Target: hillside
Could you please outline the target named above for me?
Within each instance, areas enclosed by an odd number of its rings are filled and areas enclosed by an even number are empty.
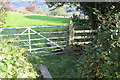
[[[70,20],[69,18],[61,18],[46,16],[32,15],[26,15],[14,13],[10,13],[10,15],[9,13],[6,19],[6,26],[9,27],[18,27],[33,26],[44,26],[59,25],[68,25],[68,24]]]

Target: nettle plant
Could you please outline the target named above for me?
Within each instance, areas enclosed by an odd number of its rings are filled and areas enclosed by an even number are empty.
[[[98,27],[96,30],[96,32],[95,39],[93,39],[93,43],[91,45],[87,46],[84,48],[85,54],[81,56],[79,60],[78,59],[78,63],[80,67],[78,69],[81,74],[81,77],[86,78],[103,78],[101,79],[110,78],[120,78],[120,46],[120,29],[119,25],[116,24],[119,23],[120,17],[120,13],[116,11],[115,10],[116,6],[112,5],[109,5],[109,11],[107,11],[103,13],[99,9],[95,8],[93,8],[93,15],[94,13],[97,17],[96,19]]]

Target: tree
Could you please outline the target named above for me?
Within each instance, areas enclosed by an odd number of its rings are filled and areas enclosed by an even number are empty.
[[[14,6],[9,3],[11,2],[4,2],[4,6],[5,10],[15,12],[13,11],[17,11],[16,10]]]
[[[5,22],[6,11],[4,9],[2,5],[3,3],[4,2],[0,1],[0,28],[4,26],[3,25]]]
[[[47,2],[47,3],[49,7],[53,7],[54,6],[53,10],[54,9],[57,9],[55,8],[60,7],[64,5],[65,4],[67,4],[71,6],[74,5],[72,6],[76,6],[76,9],[79,10],[80,9],[84,11],[84,13],[88,15],[89,16],[89,20],[92,26],[91,25],[92,29],[97,29],[98,27],[99,20],[98,22],[97,18],[98,16],[94,14],[95,8],[101,12],[103,14],[101,15],[106,15],[106,13],[110,13],[108,12],[112,13],[113,16],[114,15],[116,14],[114,13],[118,13],[120,9],[119,7],[120,3],[118,2],[71,2],[65,3],[67,2],[60,2],[62,3],[58,2],[53,3],[55,2]],[[112,8],[111,10],[112,6],[116,7],[113,9]],[[108,14],[110,15],[111,15],[111,14]]]
[[[64,16],[66,13],[64,9],[62,8],[58,8],[56,9],[52,11],[51,10],[51,14],[59,16]]]
[[[38,8],[36,4],[30,2],[26,8],[27,11],[29,11],[33,12],[38,10]]]
[[[103,78],[101,79],[110,78],[120,78],[120,66],[119,68],[120,62],[120,49],[119,51],[120,45],[120,34],[115,32],[119,32],[119,30],[117,24],[120,18],[120,12],[119,14],[120,8],[119,9],[120,2],[69,2],[70,5],[75,5],[77,8],[77,10],[81,9],[86,14],[89,16],[89,20],[91,25],[91,28],[96,30],[95,38],[93,39],[93,43],[89,45],[84,47],[84,55],[79,58],[78,62],[80,66],[79,68],[78,68],[81,75],[80,76],[80,77],[85,78]],[[61,3],[57,2],[57,3],[48,2],[48,6],[50,7],[54,6],[56,9],[56,7],[60,7],[64,5],[69,3]]]

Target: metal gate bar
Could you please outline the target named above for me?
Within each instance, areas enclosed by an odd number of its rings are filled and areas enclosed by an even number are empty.
[[[30,48],[26,51],[29,51],[31,53],[40,53],[50,51],[63,50],[64,52],[64,48],[66,45],[67,44],[63,45],[57,45],[60,43],[64,43],[68,42],[66,40],[64,41],[59,41],[53,42],[52,39],[54,40],[55,39],[66,39],[66,36],[62,37],[51,37],[49,38],[42,35],[43,34],[54,34],[61,33],[59,34],[66,33],[68,32],[64,30],[64,31],[49,32],[38,32],[35,30],[32,29],[43,28],[48,28],[63,27],[69,27],[67,26],[33,26],[31,27],[19,27],[5,28],[0,28],[4,30],[12,29],[10,30],[22,29],[26,29],[24,31],[19,34],[4,34],[0,35],[1,37],[8,36],[18,36],[14,38],[17,39],[18,39],[19,36],[24,35],[28,35],[28,39],[22,40],[16,40],[17,42],[21,42],[28,41],[28,45],[17,45],[20,46],[27,46]],[[55,46],[48,47],[36,48],[32,49],[32,46],[43,45],[45,44],[52,44]],[[49,42],[42,43],[32,44],[31,41],[40,40],[44,40],[44,39],[48,41]],[[59,47],[60,49],[49,50],[45,51],[31,52],[36,50],[49,49],[56,48]],[[39,36],[43,38],[37,38],[33,39],[32,40],[31,35],[35,35],[34,34]],[[61,52],[55,52],[57,53],[52,53],[54,54],[58,54]],[[47,55],[52,55],[50,54],[44,54]],[[63,53],[62,51],[61,53]],[[42,56],[44,56],[43,54]]]

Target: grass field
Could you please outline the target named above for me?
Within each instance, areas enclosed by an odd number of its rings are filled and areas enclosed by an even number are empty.
[[[42,63],[47,67],[51,74],[53,78],[65,78],[65,77],[67,78],[78,77],[79,74],[78,74],[76,67],[76,62],[73,62],[73,60],[77,59],[74,56],[66,54],[62,54],[58,55],[55,55],[43,57],[37,57],[37,56],[31,59],[29,55],[29,59],[28,59],[33,65],[36,70],[40,75],[39,70],[39,64]],[[13,14],[9,14],[6,21],[7,24],[5,25],[8,27],[18,27],[35,26],[43,26],[60,25],[68,25],[70,20],[71,19],[58,18],[54,17],[42,16],[26,15],[19,14],[15,14],[11,13]],[[60,28],[38,28],[33,30],[36,30],[38,32],[48,32],[63,31],[67,31],[65,30],[67,29],[62,27],[62,28],[58,27]],[[12,34],[16,33],[16,34],[20,33],[25,30],[23,29],[19,30],[5,30],[1,33],[6,34]],[[63,34],[42,34],[43,36],[48,37],[63,37],[67,35]],[[31,47],[33,48],[40,48],[54,46],[52,45],[40,45],[36,46]],[[49,41],[43,40],[39,40],[41,41],[32,41],[32,44],[48,42]],[[19,38],[23,40],[24,39],[28,39],[28,35],[23,36],[19,37]],[[40,36],[36,35],[31,35],[31,38],[41,38]],[[24,42],[22,43],[22,42],[18,44],[21,44],[19,45],[28,44],[28,42]],[[55,40],[53,39],[52,41],[60,41],[61,39],[60,40],[56,39]],[[61,44],[57,44],[60,45],[64,45],[62,42]],[[29,47],[25,47],[23,48],[27,48]],[[40,54],[44,54],[46,53],[42,53]],[[45,50],[44,48],[43,52]],[[52,49],[54,49],[53,47]],[[40,51],[42,51],[41,49]],[[8,40],[8,37],[7,38]],[[69,67],[70,66],[72,67]]]
[[[42,39],[44,38],[36,34],[32,34],[30,35],[31,39],[39,39],[37,40],[31,40],[31,44],[35,44],[36,45],[32,45],[32,49],[33,49],[37,48],[37,49],[38,50],[32,50],[32,52],[46,51],[48,52],[41,53],[36,55],[48,54],[53,53],[56,53],[52,51],[51,52],[46,50],[53,50],[57,48],[58,47],[55,47],[53,46],[57,46],[51,43],[46,39]],[[62,31],[66,31],[66,27],[52,27],[48,28],[31,28],[34,30],[38,33],[41,33],[41,35],[47,38],[51,38],[53,39],[49,39],[54,42],[66,41],[66,38],[59,38],[61,37],[66,37],[66,33],[49,33],[43,34],[40,32],[55,32]],[[9,37],[2,37],[6,39],[7,38],[8,39],[17,37],[18,36],[14,36],[12,34],[20,34],[25,30],[27,29],[8,29],[10,30],[6,29],[8,30],[4,30],[3,29],[2,34],[7,34],[8,36]],[[29,41],[28,38],[29,40],[28,34],[24,35],[20,35],[17,40],[28,40],[26,41],[18,42],[17,46],[18,45],[23,45],[21,46],[25,45],[29,45]],[[55,43],[60,46],[61,45],[66,45],[66,43],[62,42],[64,43]],[[38,49],[38,48],[44,48],[45,47],[53,47],[55,48]],[[29,46],[24,46],[24,48],[29,49]],[[50,43],[48,44],[41,44],[43,43]],[[12,36],[9,36],[9,34],[11,34]],[[27,33],[28,33],[28,31],[24,32]],[[33,32],[31,31],[31,33],[35,33]],[[57,36],[58,38],[56,38]]]
[[[64,54],[54,55],[42,57],[35,56],[35,57],[31,59],[31,56],[29,56],[29,59],[28,59],[34,67],[39,74],[40,74],[40,72],[39,67],[41,63],[45,65],[48,69],[52,76],[52,77],[57,79],[58,78],[79,78],[80,74],[81,75],[78,71],[79,71],[77,66],[77,57],[71,53],[67,53],[69,54]],[[7,18],[6,23],[7,27],[16,27],[33,26],[42,26],[59,25],[68,25],[70,19],[58,18],[54,17],[42,16],[29,15],[15,14],[9,14]],[[39,29],[34,29],[38,31],[36,32],[53,32],[57,31],[66,30],[66,28],[58,28],[60,29],[56,28],[44,28]],[[8,30],[6,31],[6,30],[2,32],[5,34],[20,33],[24,30]],[[46,37],[54,37],[58,36],[62,37],[66,36],[64,34],[60,35],[62,34],[42,34]],[[47,47],[54,46],[52,45],[40,45],[38,46],[34,46],[31,48],[38,48]],[[38,43],[47,42],[46,40],[43,40],[39,41],[34,41],[31,43],[35,44],[33,43]],[[37,35],[31,35],[31,38],[42,38]],[[24,39],[28,39],[28,36],[22,36],[19,38]],[[26,43],[19,43],[21,44],[25,44],[29,42],[24,42]],[[84,26],[87,26],[86,22],[85,24],[84,22]],[[59,41],[57,40],[51,40],[54,41]]]
[[[70,20],[69,18],[61,18],[53,17],[45,16],[31,15],[27,15],[15,13],[9,13],[6,18],[6,26],[9,27],[21,27],[36,26],[47,26],[62,25],[68,25]],[[66,31],[66,28],[60,27],[61,28],[56,27],[58,28],[38,28],[33,30],[36,30],[38,32],[49,32],[62,31]],[[6,34],[18,34],[23,33],[21,32],[25,30],[24,29],[20,29],[18,30],[5,30],[1,33]],[[41,34],[44,36],[48,38],[49,36],[49,38],[52,37],[62,37],[66,35],[63,34]],[[33,44],[43,43],[48,42],[48,40],[47,42],[44,38],[44,40],[34,41],[30,42]],[[33,50],[35,48],[39,48],[44,46],[45,47],[49,47],[54,45],[38,45],[36,46],[32,46]],[[24,35],[26,36],[21,36],[19,37],[21,40],[28,39],[28,35]],[[32,40],[33,39],[38,38],[43,38],[37,35],[31,35]],[[27,42],[22,42],[18,43],[21,45],[26,44],[28,44],[28,40]],[[53,40],[51,41],[55,41],[57,40]],[[58,45],[60,45],[59,43]],[[26,48],[28,48],[27,46]]]
[[[14,13],[10,13],[7,15],[6,22],[6,26],[9,27],[20,27],[35,26],[44,26],[59,25],[68,25],[70,20],[69,18],[59,18],[55,17],[45,16],[31,15],[26,15]]]
[[[42,58],[44,66],[45,65],[46,65],[51,74],[54,78],[79,78],[80,74],[78,71],[77,67],[76,63],[77,65],[77,58],[73,55],[70,53],[66,54],[62,54],[58,55],[47,56]]]

